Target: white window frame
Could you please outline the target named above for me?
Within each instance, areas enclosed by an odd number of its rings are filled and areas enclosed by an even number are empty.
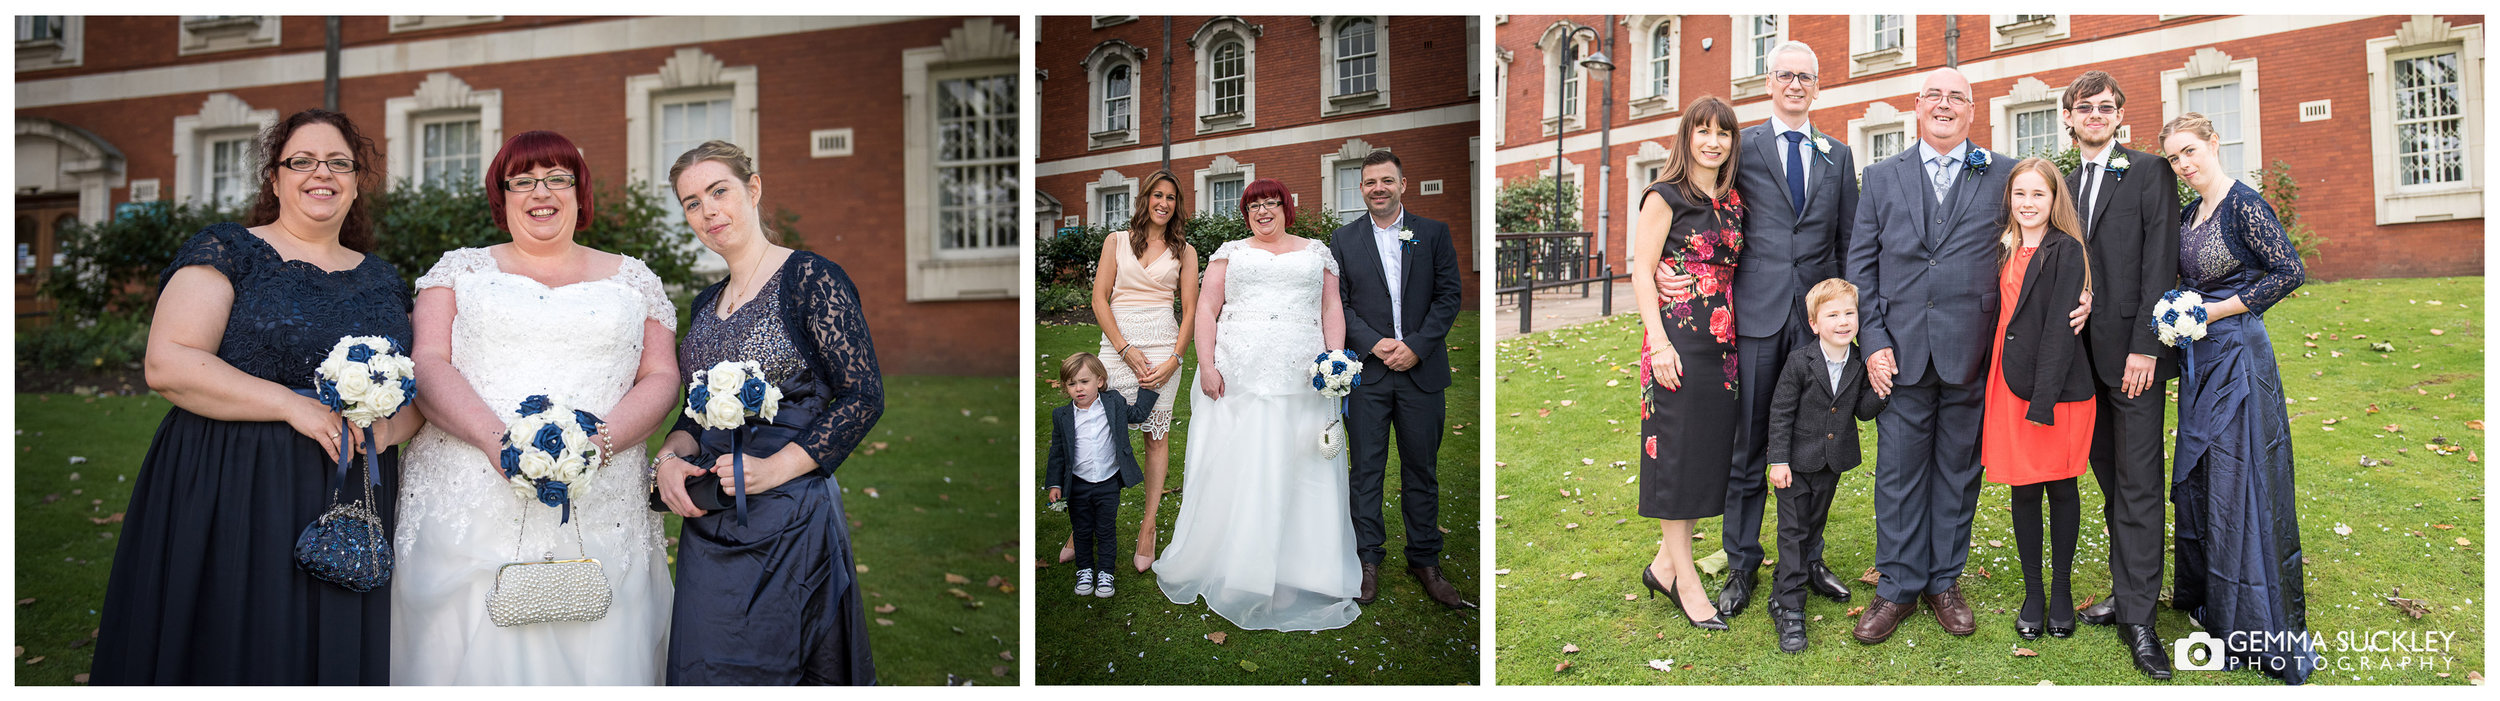
[[[1627,105],[1631,119],[1636,120],[1679,111],[1681,103],[1679,97],[1681,84],[1678,67],[1683,64],[1679,53],[1684,25],[1679,15],[1635,15],[1624,20],[1631,50],[1624,55],[1628,65],[1631,96]],[[1663,48],[1667,65],[1666,86],[1662,91],[1658,85],[1658,53]],[[1666,30],[1666,40],[1662,48],[1656,35],[1660,29]]]
[[[482,153],[486,141],[483,120],[476,112],[462,113],[442,113],[412,118],[411,127],[414,137],[411,141],[411,148],[417,153],[413,167],[418,176],[411,181],[421,186],[425,184],[430,170],[426,161],[430,158],[424,154],[427,131],[429,127],[463,124],[474,124],[479,152],[431,157],[437,160],[452,160],[467,159],[475,161],[471,179],[482,188],[486,172],[492,160],[492,156]],[[458,187],[458,182],[441,184],[447,187]]]
[[[1257,180],[1256,163],[1240,164],[1230,155],[1218,155],[1204,168],[1195,170],[1193,176],[1194,188],[1192,198],[1197,213],[1212,214],[1238,218],[1241,214],[1238,200],[1228,203],[1222,202],[1213,197],[1213,188],[1218,181],[1237,180],[1246,188],[1247,183]]]
[[[281,42],[281,17],[273,15],[261,16],[182,16],[177,23],[177,49],[180,56],[275,47]]]
[[[2238,122],[2243,170],[2233,176],[2254,187],[2260,184],[2260,175],[2268,165],[2263,153],[2261,107],[2257,58],[2236,59],[2212,47],[2198,49],[2183,66],[2161,72],[2164,123],[2188,111],[2186,96],[2189,90],[2234,82],[2238,84],[2240,109]]]
[[[413,32],[496,23],[504,18],[499,15],[484,15],[480,16],[389,16],[389,33]]]
[[[257,134],[249,130],[227,129],[201,135],[202,159],[202,201],[226,205],[248,205],[256,193],[255,171],[258,159],[255,142]],[[220,198],[215,194],[219,181],[230,177],[236,186],[231,198]],[[219,172],[219,156],[227,152],[233,153],[232,167],[222,178]]]
[[[21,40],[16,41],[17,56],[16,71],[25,72],[83,66],[84,16],[69,15],[65,16],[50,16],[60,21],[60,36],[56,38]],[[15,19],[21,25],[26,24],[34,16],[20,16]]]
[[[2048,153],[2054,153],[2072,145],[2072,141],[2061,121],[2062,97],[2066,88],[2061,86],[2052,88],[2033,76],[2025,76],[2017,81],[2009,94],[1990,98],[1992,134],[1992,150],[2017,159],[2034,155],[2019,152],[2016,143],[2015,116],[2043,109],[2049,110],[2053,143]]]
[[[1861,117],[1847,120],[1846,128],[1859,176],[1863,176],[1864,170],[1886,158],[1877,156],[1873,147],[1873,136],[1880,134],[1897,132],[1903,135],[1905,149],[1915,148],[1918,141],[1915,112],[1897,109],[1884,101],[1868,103]]]
[[[1110,15],[1108,16],[1091,16],[1091,28],[1100,29],[1137,21],[1140,17],[1136,15]]]
[[[1481,83],[1481,60],[1480,51],[1483,34],[1481,30],[1481,16],[1471,14],[1464,17],[1465,52],[1467,67],[1467,75],[1466,84],[1469,96],[1474,97],[1480,95]]]
[[[1510,71],[1514,58],[1513,52],[1497,45],[1495,49],[1496,57],[1494,72],[1493,110],[1490,114],[1494,116],[1495,127],[1493,131],[1497,148],[1507,143],[1507,132],[1509,125],[1507,118],[1507,97],[1510,86]]]
[[[1024,241],[1012,240],[1021,227],[1013,225],[1017,196],[1013,193],[987,204],[1004,212],[993,212],[990,216],[1004,216],[1009,223],[1004,229],[1012,239],[1006,242],[979,246],[949,248],[944,245],[945,230],[943,194],[933,191],[933,210],[939,214],[931,226],[932,255],[941,259],[994,259],[1017,256]],[[1022,158],[1021,154],[1012,152],[981,159],[968,159],[952,164],[939,161],[937,154],[943,154],[942,144],[934,142],[945,132],[932,128],[930,167],[925,177],[933,181],[949,166],[975,169],[1007,167],[1006,182],[1016,182],[1015,169]],[[930,71],[929,78],[933,87],[931,95],[933,102],[940,95],[933,86],[957,80],[1004,77],[1011,82],[1016,79],[1016,72],[995,66],[966,66]],[[1014,134],[1020,129],[1018,108],[1010,106],[989,119],[1003,119],[1007,124],[1004,133]],[[1019,88],[1011,87],[1007,90],[1020,104]],[[976,203],[965,205],[967,210],[977,212],[982,205]],[[931,126],[941,115],[931,114]]]
[[[2369,74],[2370,126],[2377,225],[2483,218],[2484,119],[2483,24],[2455,26],[2436,16],[2416,15],[2400,26],[2394,35],[2370,39],[2364,43]],[[2453,50],[2459,52],[2461,114],[2466,156],[2465,181],[2432,185],[2401,186],[2397,172],[2398,154],[2394,126],[2393,61]]]
[[[1087,224],[1114,229],[1124,229],[1128,222],[1127,212],[1116,218],[1102,208],[1103,196],[1107,194],[1119,194],[1128,196],[1132,214],[1137,204],[1136,195],[1140,178],[1123,174],[1116,170],[1106,169],[1100,173],[1097,179],[1086,184],[1086,195],[1083,207]]]
[[[1896,15],[1852,15],[1850,37],[1850,77],[1856,77],[1881,72],[1913,67],[1916,61],[1918,34],[1918,16],[1914,14]],[[1886,16],[1901,18],[1901,42],[1897,47],[1877,48],[1875,41],[1875,18]]]
[[[903,125],[903,196],[907,302],[1015,299],[1020,288],[1020,246],[973,255],[939,255],[937,213],[934,94],[938,80],[972,75],[1007,74],[1024,81],[1017,68],[1021,47],[1013,21],[1001,23],[985,16],[966,19],[937,45],[908,48],[900,51]],[[1020,91],[1020,100],[1031,99]]]
[[[1579,56],[1586,58],[1591,41],[1574,37],[1574,25],[1566,21],[1558,21],[1548,27],[1536,44],[1541,52],[1543,95],[1541,133],[1546,136],[1587,128],[1589,70],[1574,66],[1572,81],[1568,83],[1556,79],[1565,53],[1560,42],[1570,40],[1580,47]],[[1566,112],[1565,85],[1576,87],[1580,99]]]
[[[208,177],[212,155],[210,144],[218,140],[231,139],[237,134],[255,134],[277,124],[279,116],[276,109],[255,109],[230,93],[219,92],[207,96],[197,114],[175,117],[173,129],[173,149],[176,162],[175,201],[208,201]]]
[[[1756,53],[1752,24],[1755,18],[1766,15],[1736,15],[1731,17],[1731,32],[1744,32],[1734,35],[1730,69],[1731,78],[1730,91],[1733,98],[1738,99],[1768,95],[1768,70],[1746,73],[1759,60],[1767,67],[1767,54]],[[1784,15],[1767,15],[1776,18],[1776,31],[1771,37],[1766,51],[1789,39],[1792,26],[1791,17]]]
[[[1098,44],[1081,63],[1088,82],[1088,150],[1127,147],[1139,143],[1143,120],[1141,106],[1147,50],[1118,39],[1111,39]],[[1108,76],[1113,68],[1122,65],[1129,67],[1130,83],[1128,123],[1123,129],[1111,129],[1105,106]]]
[[[1989,33],[1991,50],[1999,50],[2027,46],[2069,37],[2070,16],[2065,14],[2045,15],[2037,20],[2017,23],[2016,19],[2020,14],[1991,15]]]
[[[1586,209],[1590,190],[1583,165],[1576,160],[1566,157],[1563,162],[1562,176],[1570,178],[1576,189],[1575,196],[1571,205],[1571,211],[1578,215],[1584,227],[1595,223],[1589,220],[1594,215]],[[1536,178],[1556,178],[1556,171],[1550,160],[1541,160]]]
[[[678,48],[654,73],[630,76],[625,79],[625,104],[628,144],[627,187],[639,183],[661,195],[662,202],[676,202],[665,165],[659,165],[658,131],[662,104],[687,100],[689,95],[726,94],[730,99],[732,140],[758,163],[766,162],[764,153],[769,145],[760,138],[757,115],[759,74],[757,66],[726,66],[721,60],[697,47]],[[678,244],[695,255],[693,270],[700,275],[717,275],[727,271],[726,261],[699,243],[690,228],[683,228],[683,217],[669,217],[683,237]],[[672,163],[677,154],[664,154]]]
[[[1634,257],[1629,244],[1632,232],[1638,231],[1641,201],[1646,197],[1646,190],[1655,180],[1651,169],[1663,168],[1672,157],[1671,150],[1663,143],[1673,137],[1657,140],[1645,140],[1639,143],[1633,153],[1624,157],[1623,178],[1623,215],[1620,219],[1623,224],[1622,232],[1626,232],[1624,250],[1617,252],[1620,262],[1617,271],[1629,271]],[[1551,173],[1549,162],[1546,173]]]
[[[427,76],[411,94],[385,100],[385,149],[389,175],[393,180],[422,185],[422,122],[472,118],[480,121],[479,160],[481,174],[490,167],[493,156],[502,144],[502,90],[477,91],[449,72],[435,72]]]
[[[1319,81],[1320,115],[1326,117],[1389,109],[1391,102],[1391,17],[1384,15],[1369,16],[1321,16],[1313,18],[1320,45],[1319,63],[1321,76]],[[1339,94],[1337,33],[1353,20],[1370,20],[1373,28],[1373,90],[1351,94]]]
[[[1388,149],[1374,146],[1362,138],[1352,138],[1343,142],[1338,150],[1321,156],[1319,160],[1321,185],[1318,191],[1322,206],[1328,211],[1340,215],[1340,222],[1350,221],[1337,206],[1337,191],[1342,186],[1337,171],[1341,166],[1352,164],[1359,175],[1362,160],[1374,151]]]
[[[1195,52],[1197,89],[1196,106],[1198,134],[1249,128],[1256,125],[1257,91],[1257,39],[1263,32],[1263,26],[1248,23],[1240,18],[1227,16],[1210,20],[1201,26],[1188,42]],[[1238,41],[1242,50],[1242,107],[1238,112],[1220,114],[1216,112],[1216,53],[1223,45]]]

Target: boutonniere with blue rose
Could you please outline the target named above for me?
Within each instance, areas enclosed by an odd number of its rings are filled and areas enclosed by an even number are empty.
[[[2131,163],[2125,155],[2119,154],[2113,156],[2106,168],[2107,172],[2111,174],[2113,178],[2123,180],[2123,176],[2130,167]]]
[[[1965,162],[1967,167],[1974,172],[1984,175],[1993,163],[1993,155],[1987,150],[1983,148],[1974,148],[1966,155]]]

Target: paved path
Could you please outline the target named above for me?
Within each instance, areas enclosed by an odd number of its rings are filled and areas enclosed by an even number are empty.
[[[1532,333],[1600,320],[1604,286],[1592,284],[1585,299],[1577,287],[1550,289],[1537,294],[1533,306]],[[1496,306],[1492,326],[1498,341],[1520,336],[1520,314],[1516,304]],[[1632,288],[1619,280],[1613,287],[1613,313],[1622,314],[1633,308]]]

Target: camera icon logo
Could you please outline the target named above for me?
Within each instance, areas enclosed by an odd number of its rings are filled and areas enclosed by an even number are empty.
[[[2194,631],[2187,637],[2173,641],[2173,666],[2177,669],[2187,671],[2218,671],[2224,667],[2224,642],[2203,631]]]

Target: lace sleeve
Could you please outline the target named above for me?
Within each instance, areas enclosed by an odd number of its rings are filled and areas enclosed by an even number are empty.
[[[1331,275],[1342,276],[1340,265],[1333,251],[1325,243],[1312,239],[1305,248],[1322,259],[1326,272]]]
[[[230,284],[241,288],[245,279],[259,268],[251,251],[237,236],[250,237],[250,232],[239,225],[231,223],[221,223],[197,233],[179,248],[174,258],[159,275],[159,290],[182,268],[198,265],[210,266],[229,279]]]
[[[1217,250],[1207,258],[1207,262],[1210,266],[1214,262],[1228,259],[1244,245],[1245,240],[1238,239],[1221,244]]]
[[[649,320],[657,321],[673,333],[678,329],[678,312],[665,293],[661,280],[638,257],[626,256],[617,274],[617,279],[631,288],[642,297],[646,304],[646,315]]]
[[[838,468],[879,419],[885,409],[881,375],[858,292],[840,266],[817,256],[801,253],[811,258],[794,280],[785,280],[784,293],[792,295],[786,308],[797,314],[794,329],[814,353],[810,361],[830,391],[825,410],[814,425],[796,440],[829,473]]]
[[[2241,293],[2242,302],[2253,312],[2262,313],[2287,296],[2305,281],[2305,269],[2298,252],[2267,203],[2253,189],[2237,184],[2226,206],[2231,207],[2237,224],[2236,232],[2242,243],[2255,257],[2250,264],[2264,273]]]
[[[491,253],[482,248],[462,248],[445,252],[429,270],[415,281],[414,286],[418,292],[431,288],[452,286],[464,275],[482,270],[492,270],[496,268]]]

